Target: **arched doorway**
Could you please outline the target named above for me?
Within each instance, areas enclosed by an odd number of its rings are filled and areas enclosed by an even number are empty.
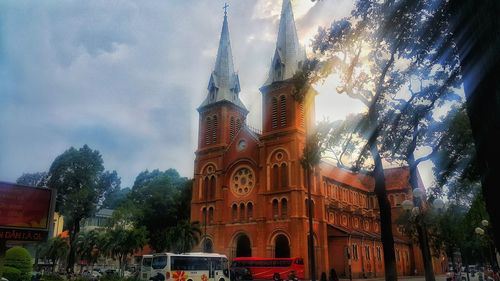
[[[212,253],[213,251],[213,243],[211,239],[207,238],[203,241],[203,251],[207,253]]]
[[[244,234],[242,234],[237,238],[236,243],[236,257],[251,257],[252,255],[250,240],[248,236]]]
[[[290,247],[288,239],[285,235],[281,234],[280,234],[276,236],[275,241],[275,247],[274,245],[275,251],[274,256],[277,258],[289,258],[290,256]]]

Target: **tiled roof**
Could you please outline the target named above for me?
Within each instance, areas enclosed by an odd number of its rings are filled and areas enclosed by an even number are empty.
[[[373,192],[374,188],[374,181],[373,177],[364,173],[357,173],[337,167],[329,163],[323,162],[320,165],[322,175],[339,183],[354,187],[369,192]],[[408,167],[399,167],[395,168],[384,169],[386,180],[386,190],[395,190],[405,188],[409,186],[409,171]]]

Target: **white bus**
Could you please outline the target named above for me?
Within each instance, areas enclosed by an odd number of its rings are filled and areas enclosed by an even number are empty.
[[[154,281],[230,281],[228,258],[224,255],[209,253],[188,253],[184,254],[162,253],[160,254],[154,254],[153,257],[151,267],[152,267],[150,280]]]
[[[152,266],[151,268],[152,263],[153,255],[143,255],[141,263],[140,272],[140,279],[146,281],[148,281],[151,277]]]

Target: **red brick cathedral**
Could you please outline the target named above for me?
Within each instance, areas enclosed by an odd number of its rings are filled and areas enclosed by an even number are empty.
[[[207,96],[199,108],[199,136],[194,167],[194,179],[191,209],[191,220],[202,222],[203,238],[197,250],[213,251],[226,254],[230,258],[241,256],[272,257],[302,257],[307,262],[308,253],[307,244],[308,231],[307,190],[305,183],[305,174],[299,162],[305,144],[307,128],[314,123],[314,93],[309,93],[305,103],[294,100],[291,79],[306,58],[305,51],[299,43],[290,0],[283,0],[277,42],[267,80],[261,88],[263,117],[262,133],[246,125],[248,111],[239,97],[240,87],[238,74],[234,71],[227,17],[225,13],[215,66],[209,79]],[[349,276],[349,263],[354,278],[383,276],[384,270],[382,245],[380,239],[379,211],[373,190],[374,182],[370,176],[345,171],[327,163],[322,163],[314,170],[311,190],[312,194],[315,253],[318,274],[334,268],[340,276]],[[399,275],[423,274],[421,255],[417,247],[394,226],[397,271]],[[407,168],[386,169],[387,186],[390,201],[393,207],[393,219],[397,218],[401,210],[400,203],[410,197]],[[440,262],[437,258],[434,262],[436,274],[442,271]]]

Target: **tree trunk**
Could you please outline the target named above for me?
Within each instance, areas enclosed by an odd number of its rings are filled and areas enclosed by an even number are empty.
[[[397,281],[397,273],[395,257],[394,240],[392,230],[392,219],[391,206],[387,196],[385,181],[385,176],[383,168],[382,160],[375,142],[370,143],[370,149],[374,162],[374,167],[373,174],[375,182],[375,187],[374,191],[377,197],[380,212],[381,234],[381,240],[383,247],[385,270],[385,281]],[[371,137],[369,141],[373,141]]]
[[[500,42],[500,22],[497,18],[500,10],[500,1],[496,0],[456,0],[450,2],[452,19],[455,24],[454,34],[464,80],[464,89],[466,98],[467,112],[470,119],[471,127],[477,153],[477,162],[481,176],[483,198],[490,218],[496,246],[500,248],[500,209],[497,204],[500,197],[500,189],[496,188],[500,180],[500,147],[497,136],[500,135],[500,84],[497,79],[500,72],[500,54],[499,50]]]
[[[75,247],[76,247],[75,243],[77,234],[78,234],[80,230],[80,226],[81,218],[77,218],[79,219],[75,219],[73,228],[72,232],[70,236],[70,247],[68,257],[68,262],[66,267],[66,271],[69,273],[73,273],[74,269],[76,251]]]
[[[422,257],[424,268],[426,281],[435,281],[435,279],[432,262],[432,257],[430,252],[428,235],[426,226],[425,225],[424,218],[420,217],[424,214],[419,214],[420,220],[417,220],[416,226],[419,245],[419,247],[422,253]],[[411,153],[408,158],[410,176],[409,180],[412,190],[419,187],[417,165],[413,153]],[[423,201],[419,198],[414,198],[414,203],[422,212],[423,208]],[[414,152],[414,148],[410,150]]]
[[[314,244],[313,217],[312,219],[313,213],[312,205],[311,190],[311,172],[312,172],[310,167],[305,169],[306,171],[308,195],[308,225],[309,229],[308,242],[309,266],[310,280],[315,281],[316,279],[316,266],[315,257]]]
[[[5,258],[5,254],[7,249],[6,248],[6,240],[0,239],[0,268],[3,268]],[[2,277],[3,273],[2,269],[1,271],[0,269],[0,278]]]

